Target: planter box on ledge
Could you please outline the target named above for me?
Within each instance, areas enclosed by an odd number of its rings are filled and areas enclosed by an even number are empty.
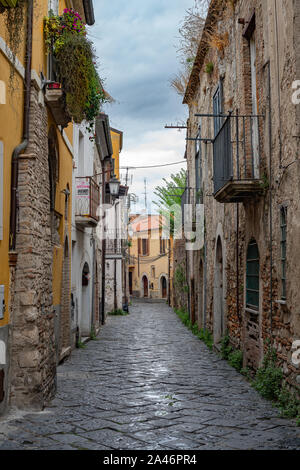
[[[0,5],[2,5],[4,7],[16,7],[18,3],[18,0],[0,0]]]
[[[51,111],[53,115],[55,121],[57,125],[61,125],[62,127],[66,127],[72,120],[68,113],[66,112],[63,89],[59,88],[51,88],[47,87],[45,95],[45,100]]]

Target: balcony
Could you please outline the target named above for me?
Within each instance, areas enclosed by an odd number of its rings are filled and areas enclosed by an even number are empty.
[[[125,236],[121,229],[109,229],[105,231],[106,243],[106,257],[109,258],[118,258],[122,257],[122,242]]]
[[[45,100],[52,113],[54,119],[57,125],[61,125],[63,127],[67,127],[72,120],[72,119],[69,115],[66,110],[65,96],[63,91],[57,83],[47,86],[45,93]],[[54,86],[57,85],[57,87]]]
[[[97,214],[97,210],[99,206],[100,202],[100,194],[99,187],[96,183],[92,177],[77,177],[76,179],[75,212],[75,223],[80,226],[87,227],[93,227],[97,225],[99,221],[99,217]]]
[[[264,185],[260,173],[260,147],[259,116],[254,116],[222,115],[224,120],[213,142],[214,182],[214,196],[217,201],[223,203],[236,203],[259,197],[264,193]]]

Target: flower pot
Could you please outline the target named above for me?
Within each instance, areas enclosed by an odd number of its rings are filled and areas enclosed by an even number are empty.
[[[48,89],[59,89],[61,88],[61,84],[57,82],[53,83],[52,83],[48,85]]]

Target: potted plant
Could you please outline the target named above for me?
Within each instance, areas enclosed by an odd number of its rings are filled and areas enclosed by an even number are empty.
[[[0,0],[0,5],[2,5],[4,7],[16,7],[18,3],[18,0]]]

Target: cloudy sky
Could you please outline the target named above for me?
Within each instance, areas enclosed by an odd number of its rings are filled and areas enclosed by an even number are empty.
[[[142,2],[135,0],[122,0],[102,1],[96,0],[94,3],[96,24],[89,29],[89,35],[96,47],[101,76],[105,78],[105,89],[117,100],[115,104],[105,106],[105,111],[109,114],[111,126],[124,132],[124,144],[121,156],[121,166],[140,166],[161,164],[182,161],[185,147],[185,132],[164,129],[165,124],[173,124],[186,119],[187,110],[179,96],[170,88],[169,81],[178,70],[179,66],[175,45],[178,41],[178,28],[184,17],[186,9],[193,5],[193,0],[146,0]],[[148,199],[149,203],[153,200],[153,188],[160,183],[163,177],[168,177],[172,172],[176,172],[187,165],[183,164],[164,168],[135,170],[130,172],[133,176],[133,182],[129,191],[138,194],[140,202],[132,210],[140,211],[144,206],[144,178],[147,178]]]

